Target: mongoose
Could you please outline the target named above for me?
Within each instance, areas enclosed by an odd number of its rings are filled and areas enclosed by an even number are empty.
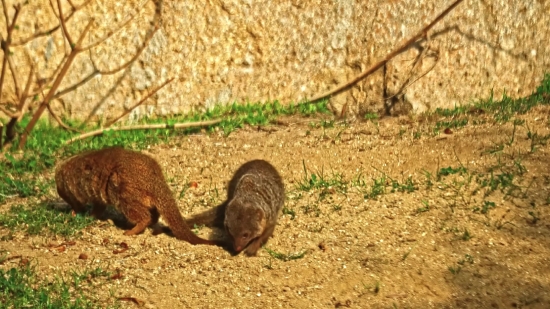
[[[202,239],[193,233],[183,219],[170,189],[166,182],[160,166],[154,159],[142,153],[125,149],[120,147],[111,147],[98,150],[94,150],[75,155],[63,162],[56,168],[55,179],[59,196],[69,204],[75,212],[83,212],[86,204],[93,204],[92,215],[96,218],[103,213],[108,205],[112,205],[126,217],[130,223],[135,224],[133,228],[125,232],[124,235],[134,235],[143,232],[145,228],[156,223],[162,214],[176,238],[194,244],[220,245],[219,242]]]
[[[236,171],[228,185],[227,200],[222,204],[212,209],[196,215],[185,221],[190,225],[194,224],[219,227],[223,226],[231,238],[234,250],[238,253],[244,250],[248,256],[254,256],[262,245],[266,243],[268,239],[273,233],[280,212],[284,203],[285,195],[284,185],[281,177],[277,171],[269,162],[262,160],[253,160],[244,164]]]

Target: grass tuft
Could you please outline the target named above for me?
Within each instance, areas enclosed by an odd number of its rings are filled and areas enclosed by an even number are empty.
[[[58,277],[50,281],[41,279],[37,277],[34,266],[27,262],[26,265],[6,270],[0,269],[0,302],[2,308],[33,308],[56,309],[62,309],[66,308],[77,309],[105,308],[105,305],[99,304],[89,296],[93,283],[100,279],[103,280],[109,280],[110,274],[99,268],[82,271],[74,271],[67,278],[63,277]],[[111,308],[118,307],[117,304],[110,304]]]
[[[71,215],[71,210],[57,210],[46,204],[37,204],[32,206],[14,205],[5,213],[0,215],[0,225],[8,228],[12,233],[16,230],[24,230],[27,234],[36,235],[42,233],[46,230],[50,233],[67,237],[72,236],[78,236],[82,229],[90,225],[95,221],[93,217],[85,214],[77,214],[74,216]]]
[[[279,260],[284,261],[288,261],[300,259],[304,257],[306,253],[305,249],[303,252],[287,254],[280,253],[270,249],[264,247],[264,248],[270,255],[272,257]]]

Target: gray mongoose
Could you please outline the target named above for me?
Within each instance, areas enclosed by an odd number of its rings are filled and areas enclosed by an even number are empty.
[[[157,222],[160,214],[165,219],[176,238],[194,244],[220,245],[219,242],[202,239],[194,234],[184,220],[179,211],[175,200],[162,172],[160,165],[151,157],[142,153],[125,149],[120,147],[111,147],[102,149],[84,152],[69,158],[57,166],[55,174],[58,195],[69,204],[75,212],[83,212],[86,204],[93,204],[92,215],[97,218],[103,213],[108,205],[112,205],[126,217],[130,223],[135,224],[133,228],[125,232],[124,235],[135,235],[142,232],[147,227]]]
[[[280,212],[284,203],[285,195],[284,185],[281,177],[277,171],[269,162],[262,160],[252,160],[242,165],[234,174],[228,185],[227,199],[223,204],[196,215],[186,220],[189,225],[200,225],[224,227],[232,241],[234,250],[238,253],[244,249],[245,253],[249,256],[254,256],[262,245],[266,243],[268,239],[273,233]]]

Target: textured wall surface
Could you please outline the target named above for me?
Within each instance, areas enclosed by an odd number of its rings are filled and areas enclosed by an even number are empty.
[[[93,72],[111,70],[131,59],[152,27],[156,6],[160,8],[160,27],[141,56],[127,69],[114,74],[97,74],[87,83],[52,103],[56,110],[67,116],[85,119],[112,118],[137,102],[152,89],[171,77],[176,79],[130,115],[131,119],[145,115],[168,115],[234,102],[277,100],[284,102],[304,100],[348,80],[381,59],[400,43],[415,34],[453,1],[426,1],[290,0],[284,1],[256,0],[164,1],[160,6],[156,3],[136,0],[121,1],[97,0],[90,2],[66,23],[75,41],[91,17],[95,21],[83,45],[89,44],[115,29],[133,12],[139,12],[137,17],[104,43],[78,56],[63,81],[60,90],[75,84]],[[331,98],[330,103],[336,113],[344,109],[351,114],[370,112],[407,113],[457,105],[488,97],[492,89],[498,99],[505,90],[509,96],[516,97],[531,93],[550,69],[550,1],[469,0],[462,3],[431,31],[428,40],[422,40],[392,60],[384,67],[347,90]],[[58,30],[24,44],[12,47],[14,61],[17,65],[19,84],[23,87],[29,68],[29,59],[36,64],[38,77],[47,81],[70,48]],[[13,39],[14,43],[58,25],[58,20],[48,0],[31,0],[23,7]],[[2,102],[13,96],[13,81],[8,71]],[[1,13],[0,25],[2,36],[6,38],[5,19]],[[69,2],[61,0],[66,15],[72,11]],[[84,1],[72,0],[76,6]],[[9,7],[16,2],[7,0]],[[14,16],[11,7],[8,16]]]

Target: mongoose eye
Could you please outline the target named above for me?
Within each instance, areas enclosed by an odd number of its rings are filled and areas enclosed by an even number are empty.
[[[247,239],[249,237],[249,233],[245,233],[241,235],[243,236],[242,237],[243,239]]]

